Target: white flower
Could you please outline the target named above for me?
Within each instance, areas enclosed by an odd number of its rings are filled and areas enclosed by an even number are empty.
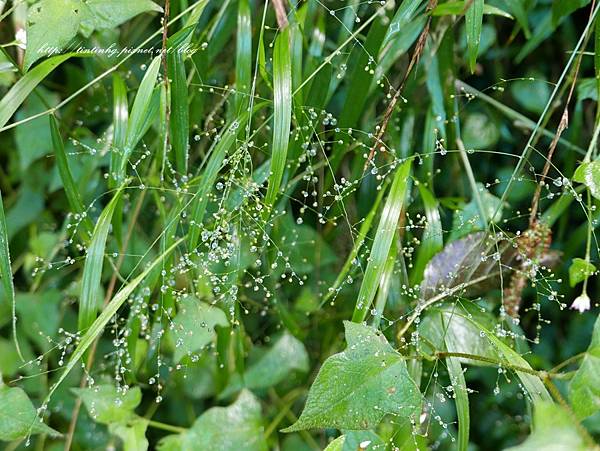
[[[583,293],[575,299],[571,305],[570,309],[575,309],[582,313],[590,309],[590,299],[586,293]]]
[[[26,30],[22,28],[16,31],[15,38],[18,47],[22,48],[20,49],[25,49],[26,47]]]

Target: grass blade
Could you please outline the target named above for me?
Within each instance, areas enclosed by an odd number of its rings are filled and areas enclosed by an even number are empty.
[[[411,285],[418,284],[422,279],[425,267],[431,258],[443,248],[443,233],[440,214],[438,209],[439,203],[433,194],[423,184],[419,184],[418,187],[425,209],[425,213],[427,221],[418,251],[416,261],[411,276]]]
[[[120,183],[124,176],[126,163],[131,153],[143,135],[148,118],[148,112],[151,106],[156,82],[160,67],[161,57],[157,56],[153,60],[146,72],[142,80],[133,104],[128,124],[125,148],[119,169],[118,180]]]
[[[74,180],[70,170],[62,139],[60,133],[58,123],[54,115],[50,115],[49,118],[52,142],[59,172],[64,188],[68,203],[72,211],[81,218],[81,223],[82,229],[79,229],[85,242],[89,242],[89,237],[93,230],[93,226],[85,211],[83,203],[79,194],[79,190]]]
[[[291,63],[289,33],[289,27],[286,27],[276,39],[273,60],[274,109],[272,150],[271,161],[271,169],[265,201],[267,208],[264,213],[269,214],[269,209],[273,205],[278,194],[286,163],[290,134],[292,103],[292,96]]]
[[[407,187],[407,181],[411,167],[411,160],[401,164],[397,170],[379,223],[360,290],[352,319],[355,323],[364,321],[376,293],[385,265],[403,206]]]
[[[119,168],[126,142],[126,137],[129,115],[128,110],[127,89],[124,81],[120,75],[116,73],[113,76],[113,148],[111,152],[111,176],[109,180],[112,188],[116,186],[116,179],[115,175]]]
[[[527,361],[520,356],[517,352],[496,337],[496,335],[474,320],[466,315],[459,313],[454,313],[462,316],[479,328],[483,334],[487,337],[498,352],[500,357],[504,359],[509,364],[518,367],[530,369],[531,368]],[[530,396],[534,403],[540,401],[552,401],[552,397],[546,388],[543,382],[538,376],[520,371],[516,371],[517,375],[521,381],[523,386]]]
[[[90,244],[87,250],[81,286],[81,293],[79,303],[78,331],[82,332],[87,330],[95,320],[98,307],[101,303],[101,280],[104,257],[106,242],[114,210],[119,201],[122,192],[122,188],[120,188],[102,212],[95,227]]]
[[[227,153],[235,143],[239,132],[244,129],[249,117],[248,112],[245,112],[226,126],[219,140],[209,152],[209,156],[199,184],[198,189],[194,195],[191,207],[193,211],[191,225],[188,235],[188,245],[191,250],[195,249],[198,242],[200,231],[200,225],[202,224],[208,201],[208,194],[212,189],[217,176]],[[252,111],[253,114],[267,104],[263,102],[254,107]]]
[[[167,54],[169,77],[171,81],[170,86],[171,116],[170,126],[172,151],[173,150],[175,157],[175,162],[177,170],[180,174],[187,174],[188,160],[189,120],[188,95],[188,90],[184,58],[184,53],[179,50],[179,46],[184,43],[193,31],[194,27],[189,27],[181,30],[174,35],[169,39],[168,46],[171,51]]]
[[[8,235],[1,191],[0,193],[0,277],[2,280],[2,284],[6,299],[10,300],[12,307],[12,319],[13,337],[16,349],[21,360],[21,361],[25,361],[21,352],[18,340],[16,328],[16,301],[11,264]]]
[[[461,365],[459,359],[455,357],[448,357],[446,361],[447,368],[453,390],[458,420],[458,438],[457,449],[460,451],[465,451],[468,449],[470,424],[469,403],[466,383]]]
[[[383,188],[378,194],[372,207],[368,214],[365,218],[360,228],[353,247],[337,277],[334,283],[327,293],[322,302],[322,305],[328,301],[331,297],[339,292],[341,286],[354,262],[358,255],[360,250],[371,227],[374,218],[377,212],[385,191]]]
[[[476,61],[478,53],[482,26],[484,4],[484,0],[474,0],[467,11],[465,15],[467,44],[468,60],[471,73],[474,73]]]
[[[104,309],[98,317],[84,334],[56,383],[52,385],[45,400],[45,404],[49,401],[51,397],[62,382],[66,379],[70,372],[80,361],[87,350],[101,333],[110,320],[142,281],[162,262],[164,258],[168,255],[181,243],[182,239],[180,239],[159,256],[138,276],[125,285],[113,298]]]
[[[113,76],[113,140],[111,152],[110,170],[110,174],[108,186],[112,189],[116,188],[118,181],[118,173],[124,153],[126,141],[129,114],[128,109],[127,88],[125,82],[119,74],[115,73]],[[120,249],[122,245],[123,229],[123,216],[122,199],[114,210],[112,223],[114,235],[117,239],[117,243]]]
[[[240,0],[238,6],[237,29],[236,58],[235,77],[236,75],[236,91],[235,110],[238,114],[248,108],[250,92],[252,85],[252,40],[251,17],[251,12],[248,0]]]
[[[74,55],[70,53],[53,57],[46,60],[39,64],[17,81],[0,102],[0,128],[4,127],[15,112],[27,97],[43,79],[61,64]]]

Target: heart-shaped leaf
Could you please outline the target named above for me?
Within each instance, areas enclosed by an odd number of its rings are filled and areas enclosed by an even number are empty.
[[[417,418],[421,409],[421,395],[417,386],[408,373],[405,361],[389,344],[383,335],[375,329],[364,325],[345,321],[345,325],[347,346],[346,350],[327,359],[320,370],[309,392],[305,407],[298,421],[283,431],[288,432],[314,428],[331,428],[357,430],[374,428],[387,413],[404,418]]]
[[[573,409],[578,417],[583,419],[599,411],[600,409],[600,315],[595,324],[591,342],[588,348],[581,364],[570,384],[569,395],[572,403]]]

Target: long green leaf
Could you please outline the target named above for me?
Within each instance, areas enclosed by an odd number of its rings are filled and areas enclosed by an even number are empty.
[[[72,56],[72,53],[51,57],[38,65],[15,83],[15,84],[2,99],[0,102],[0,129],[4,126],[27,97],[43,79],[61,64]]]
[[[482,326],[482,325],[466,315],[462,315],[466,319],[478,327],[481,332],[489,339],[491,343],[498,351],[500,356],[508,363],[517,367],[530,369],[531,368],[527,361],[520,356],[517,352],[496,337],[495,333]],[[519,371],[516,371],[517,375],[521,381],[522,384],[534,403],[541,401],[552,401],[552,398],[541,379],[535,375]],[[458,312],[454,314],[460,315]]]
[[[378,194],[368,214],[362,223],[357,236],[355,239],[353,248],[348,256],[334,283],[327,293],[322,302],[322,304],[326,303],[333,295],[337,294],[340,288],[364,243],[366,237],[371,227],[373,221],[377,212],[385,191],[382,189]]]
[[[129,114],[128,109],[127,88],[125,82],[119,74],[115,73],[113,76],[113,140],[111,152],[109,187],[115,189],[119,181],[119,172],[125,149]],[[123,214],[122,201],[121,199],[115,209],[112,222],[114,235],[117,239],[118,246],[121,247],[123,234]]]
[[[2,194],[0,191],[0,275],[5,296],[11,303],[12,306],[13,336],[16,348],[20,358],[24,361],[20,348],[17,336],[16,327],[16,302],[11,265],[8,234],[2,198]]]
[[[52,142],[59,172],[70,208],[80,219],[82,237],[86,243],[93,230],[93,226],[87,214],[80,196],[78,188],[74,180],[70,170],[62,138],[60,134],[58,123],[54,115],[50,115],[49,118]]]
[[[479,46],[481,36],[484,7],[484,0],[474,0],[465,15],[466,25],[467,49],[468,54],[469,68],[472,73],[475,71],[475,67]]]
[[[290,132],[292,101],[291,91],[292,87],[291,70],[291,62],[289,42],[289,26],[276,39],[273,60],[274,107],[273,136],[271,163],[271,173],[269,179],[265,202],[268,208],[273,205],[278,194],[286,163]],[[266,214],[269,212],[267,207]]]
[[[104,257],[106,242],[111,223],[113,213],[122,193],[122,188],[120,188],[102,212],[95,227],[90,244],[87,251],[83,272],[79,305],[78,331],[82,332],[86,331],[94,321],[96,317],[96,313],[101,303],[101,279]]]
[[[468,447],[470,423],[469,406],[468,394],[465,379],[459,358],[451,357],[446,359],[447,370],[452,384],[458,420],[458,445],[457,449],[460,451],[466,451]]]
[[[170,129],[171,127],[171,143],[175,158],[176,167],[179,173],[187,175],[188,161],[189,122],[188,91],[184,58],[184,54],[178,47],[183,44],[192,33],[195,27],[189,27],[181,30],[174,35],[169,40],[168,47],[170,51],[167,56],[168,64],[169,77],[171,81],[170,88],[171,112]]]
[[[238,114],[247,109],[250,100],[250,96],[252,81],[252,43],[251,12],[248,0],[240,0],[238,4],[237,29],[236,56],[236,93],[235,110]]]
[[[433,256],[442,250],[443,246],[443,233],[438,202],[435,197],[423,184],[419,184],[418,188],[425,208],[425,212],[427,220],[419,248],[418,248],[416,261],[411,276],[411,285],[419,283],[422,279],[424,270],[426,265]]]
[[[124,175],[125,166],[131,153],[143,135],[148,119],[148,113],[150,109],[154,92],[154,88],[160,68],[161,58],[162,57],[158,56],[153,59],[143,78],[134,101],[128,123],[126,141],[123,157],[120,164],[118,181],[121,181]]]
[[[113,141],[111,153],[110,174],[110,186],[115,188],[117,180],[115,176],[120,167],[120,163],[124,152],[126,142],[129,112],[128,111],[127,89],[123,79],[117,72],[113,76]]]
[[[208,194],[212,189],[215,181],[227,152],[234,146],[239,132],[244,129],[249,117],[248,111],[244,113],[227,125],[221,136],[209,153],[204,171],[193,200],[191,206],[193,212],[192,217],[191,227],[188,234],[188,245],[191,250],[195,249],[197,244],[200,233],[200,225],[202,224],[208,203]],[[266,105],[266,102],[262,102],[254,107],[252,111],[254,113]]]
[[[385,265],[403,206],[407,187],[407,182],[411,167],[411,161],[409,160],[400,165],[396,172],[386,203],[383,210],[369,258],[352,319],[355,323],[364,321],[376,293]]]
[[[162,262],[164,258],[172,252],[183,240],[181,238],[159,256],[138,276],[125,285],[112,299],[84,334],[56,383],[51,386],[44,403],[46,404],[59,386],[67,377],[72,369],[79,364],[84,355],[87,350],[101,333],[110,320],[143,280]]]

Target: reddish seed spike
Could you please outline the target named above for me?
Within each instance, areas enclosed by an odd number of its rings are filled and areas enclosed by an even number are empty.
[[[503,307],[508,315],[514,318],[519,318],[519,311],[522,299],[522,293],[526,286],[529,278],[529,270],[530,262],[538,264],[543,257],[548,251],[552,242],[551,230],[546,224],[536,221],[526,232],[517,238],[517,244],[520,264],[513,275],[509,285],[504,291]]]

